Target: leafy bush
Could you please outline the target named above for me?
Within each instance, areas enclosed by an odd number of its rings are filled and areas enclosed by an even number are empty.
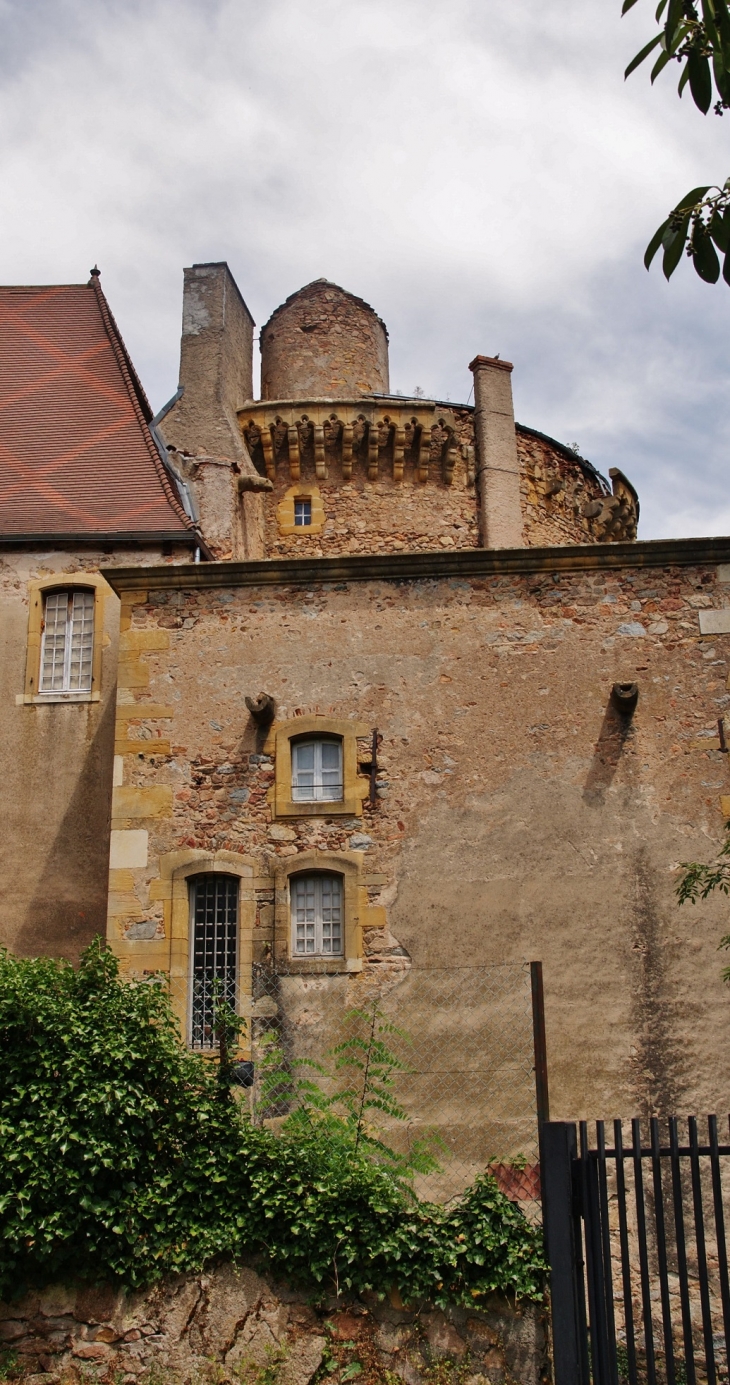
[[[182,1046],[164,985],[120,980],[115,957],[98,942],[86,951],[77,970],[54,959],[19,959],[0,952],[0,1293],[70,1275],[144,1285],[164,1272],[194,1271],[215,1257],[253,1256],[277,1273],[304,1284],[340,1291],[398,1287],[404,1299],[427,1298],[436,1303],[474,1303],[495,1289],[539,1299],[544,1269],[540,1238],[488,1175],[478,1179],[457,1205],[447,1208],[416,1202],[389,1168],[369,1158],[366,1143],[357,1147],[347,1121],[295,1123],[278,1135],[251,1123],[208,1063]]]

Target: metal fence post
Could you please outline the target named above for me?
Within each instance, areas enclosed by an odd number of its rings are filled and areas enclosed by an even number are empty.
[[[585,1316],[580,1226],[576,1217],[573,1184],[573,1163],[577,1155],[576,1124],[548,1121],[543,1124],[541,1132],[541,1172],[543,1203],[543,1222],[550,1275],[554,1375],[555,1385],[588,1385],[589,1371],[586,1347]]]
[[[545,1029],[545,1015],[542,961],[531,961],[530,966],[533,1024],[533,1041],[534,1045],[536,1102],[538,1130],[549,1120],[549,1099],[547,1059]]]

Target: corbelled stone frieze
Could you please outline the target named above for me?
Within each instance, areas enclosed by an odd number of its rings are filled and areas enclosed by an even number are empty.
[[[376,481],[387,467],[395,481],[403,481],[405,464],[410,463],[419,482],[437,479],[450,486],[458,458],[463,458],[469,483],[474,481],[474,448],[459,443],[454,414],[430,401],[388,400],[385,408],[382,400],[362,398],[351,400],[260,401],[239,411],[239,422],[254,465],[273,481],[277,477],[277,465],[287,465],[291,482],[300,480],[303,461],[312,462],[317,479],[327,479],[331,468],[339,468],[343,480],[350,480],[355,466],[364,469],[369,481]]]

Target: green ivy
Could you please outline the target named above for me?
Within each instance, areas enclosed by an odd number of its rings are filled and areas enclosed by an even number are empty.
[[[406,1301],[473,1304],[496,1289],[539,1300],[545,1268],[540,1236],[488,1174],[480,1177],[457,1203],[444,1207],[415,1201],[388,1167],[371,1158],[346,1121],[295,1125],[277,1135],[252,1123],[210,1064],[181,1045],[167,989],[159,980],[132,983],[119,977],[116,959],[99,941],[86,951],[77,970],[67,963],[46,958],[20,959],[0,951],[0,1294],[12,1293],[24,1284],[76,1276],[143,1286],[166,1272],[197,1271],[213,1259],[251,1257],[294,1282],[329,1291],[383,1291],[395,1285]]]

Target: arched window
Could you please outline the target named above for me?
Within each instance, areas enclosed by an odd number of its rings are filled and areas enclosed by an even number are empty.
[[[39,693],[74,693],[91,691],[92,684],[94,643],[94,615],[95,591],[90,589],[79,588],[49,591],[45,597],[43,617]]]
[[[343,771],[342,740],[338,738],[308,737],[292,742],[292,802],[328,802],[341,801],[343,797]]]
[[[225,1001],[235,1009],[237,1004],[236,983],[237,975],[239,878],[217,873],[193,876],[189,882],[192,944],[191,949],[191,984],[190,1043],[195,1050],[215,1047],[214,1010],[216,998]]]
[[[341,956],[343,952],[344,893],[342,875],[318,873],[291,877],[292,955],[296,957],[313,956]]]

